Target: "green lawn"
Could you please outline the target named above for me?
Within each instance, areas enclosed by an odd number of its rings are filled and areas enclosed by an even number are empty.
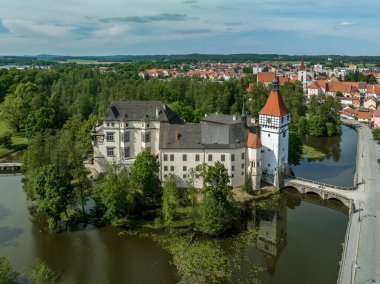
[[[26,148],[28,144],[28,140],[25,136],[23,132],[15,133],[6,124],[2,122],[0,122],[0,134],[1,134],[8,131],[12,133],[12,145],[10,148],[6,148],[2,146],[0,146],[0,159],[1,159],[13,153],[17,152]]]

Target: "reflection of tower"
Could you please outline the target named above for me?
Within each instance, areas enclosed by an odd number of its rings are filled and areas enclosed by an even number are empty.
[[[303,56],[302,58],[301,65],[300,65],[298,73],[298,79],[302,84],[304,93],[308,92],[307,91],[307,71],[305,66]]]
[[[287,240],[287,213],[286,198],[281,198],[278,204],[269,209],[254,209],[253,216],[253,220],[255,228],[259,230],[259,233],[257,241],[257,247],[264,255],[266,259],[267,263],[268,270],[272,275],[275,270],[275,266],[280,255],[283,249],[285,248]]]
[[[279,89],[279,82],[277,78],[275,78],[272,83],[272,89],[265,105],[261,110],[259,114],[259,122],[261,129],[261,133],[260,137],[262,145],[263,154],[262,161],[263,159],[262,167],[264,180],[280,188],[284,186],[283,182],[284,182],[283,178],[288,166],[288,153],[289,135],[288,126],[290,122],[290,114],[282,99]]]

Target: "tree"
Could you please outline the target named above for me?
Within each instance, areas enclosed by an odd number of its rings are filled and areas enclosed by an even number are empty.
[[[213,196],[209,195],[206,195],[202,203],[198,209],[196,223],[196,227],[202,232],[206,234],[214,236],[222,234],[225,230],[225,222],[224,218],[225,212],[224,204]]]
[[[230,178],[227,171],[222,163],[216,162],[213,167],[206,164],[197,165],[196,170],[200,177],[202,177],[204,182],[204,190],[205,194],[204,199],[198,208],[196,226],[203,233],[211,235],[219,235],[227,230],[230,226],[233,220],[237,215],[236,209],[232,201],[232,193],[230,185],[229,187]]]
[[[132,187],[131,180],[129,176],[129,171],[125,168],[118,172],[117,166],[112,166],[98,185],[98,189],[99,195],[101,202],[105,207],[104,218],[109,222],[114,225],[121,224],[128,216],[129,211],[133,208],[134,204],[134,199]]]
[[[160,181],[158,177],[159,167],[159,163],[155,157],[147,151],[142,151],[137,155],[131,170],[131,175],[132,179],[135,183],[139,185],[143,199],[147,202],[153,201],[157,199],[161,194]]]
[[[42,166],[38,169],[37,174],[34,181],[33,187],[38,196],[38,211],[47,215],[48,217],[49,229],[56,229],[59,227],[59,223],[61,219],[60,215],[63,211],[68,218],[67,209],[68,204],[72,203],[73,193],[67,181],[62,174],[55,165],[51,164]]]
[[[380,139],[380,128],[377,128],[372,131],[373,137],[374,139],[379,141]]]
[[[178,203],[177,182],[176,177],[172,174],[171,174],[166,178],[165,178],[163,186],[162,205],[162,210],[164,222],[165,225],[170,227],[170,226],[172,222],[175,217],[176,210],[178,206],[179,202]]]
[[[59,127],[55,111],[54,109],[47,107],[42,107],[34,111],[30,112],[27,118],[25,126],[26,136],[29,138],[34,137],[35,133],[43,131],[46,129],[50,128],[51,129],[55,129],[59,128]]]
[[[17,282],[16,280],[19,274],[16,270],[12,268],[10,264],[8,259],[5,257],[0,257],[0,283],[9,284],[17,284]]]
[[[31,264],[31,274],[30,279],[32,284],[51,284],[55,283],[57,277],[57,273],[56,273],[44,262],[38,259]]]

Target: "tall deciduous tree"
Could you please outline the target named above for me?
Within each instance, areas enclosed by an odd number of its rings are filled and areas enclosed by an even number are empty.
[[[145,201],[149,202],[157,199],[161,195],[161,190],[160,181],[158,177],[159,167],[159,163],[156,157],[151,154],[147,151],[142,151],[137,155],[131,170],[131,177],[140,187],[142,195]]]
[[[177,181],[175,176],[171,174],[166,178],[165,178],[163,186],[162,205],[162,211],[163,215],[164,223],[166,226],[170,226],[175,217],[177,206],[178,208],[179,201],[178,203],[177,185]]]
[[[12,268],[10,264],[8,259],[5,257],[0,257],[0,283],[9,284],[17,284],[17,281],[16,281],[19,274],[16,270]]]

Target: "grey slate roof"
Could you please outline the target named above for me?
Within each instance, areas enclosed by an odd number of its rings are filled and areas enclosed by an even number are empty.
[[[216,122],[209,122],[203,121],[199,124],[192,124],[188,123],[179,125],[162,124],[160,131],[160,143],[159,147],[162,149],[230,149],[246,147],[247,137],[249,129],[244,126],[244,123],[239,120],[238,122],[234,123],[221,124]]]
[[[158,120],[162,122],[177,123],[184,123],[182,119],[172,110],[166,105],[159,101],[112,101],[104,120],[110,120],[137,121]],[[158,111],[158,116],[156,119],[156,108]]]
[[[235,121],[233,116],[219,113],[214,113],[212,114],[207,116],[202,119],[202,122],[210,122],[222,124],[237,124],[241,122],[241,118],[239,117],[234,117],[236,118]]]

